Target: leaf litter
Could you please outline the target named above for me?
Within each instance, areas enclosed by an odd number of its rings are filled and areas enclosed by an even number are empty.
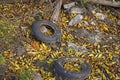
[[[43,66],[37,66],[33,63],[35,60],[42,61],[46,61],[47,59],[47,64],[52,65],[55,59],[67,56],[74,56],[78,57],[83,58],[88,62],[89,62],[92,68],[92,70],[91,75],[85,80],[97,80],[101,79],[106,80],[116,80],[120,79],[120,27],[114,23],[113,25],[106,23],[105,19],[106,17],[112,21],[116,21],[120,20],[118,19],[114,16],[108,12],[108,7],[106,12],[103,7],[103,9],[96,7],[96,8],[93,15],[94,16],[91,20],[88,15],[85,15],[79,14],[83,16],[82,20],[87,22],[88,25],[86,25],[82,22],[74,24],[75,25],[68,26],[71,19],[76,18],[74,17],[78,14],[76,13],[69,13],[69,15],[68,16],[64,10],[61,10],[59,18],[57,22],[57,23],[61,29],[62,33],[61,42],[61,47],[59,51],[58,50],[54,50],[49,46],[44,43],[38,41],[34,39],[34,37],[30,34],[32,34],[30,29],[32,24],[35,19],[35,15],[39,13],[43,13],[41,15],[43,19],[49,19],[52,14],[50,8],[49,9],[46,3],[45,4],[41,6],[35,5],[32,3],[28,4],[26,3],[22,4],[18,3],[14,5],[12,4],[3,5],[0,5],[0,19],[1,17],[0,24],[0,54],[2,55],[0,59],[2,59],[2,63],[4,63],[9,67],[6,67],[7,69],[5,73],[8,75],[3,75],[3,78],[6,79],[11,76],[12,77],[10,73],[14,73],[16,77],[16,78],[29,80],[32,78],[30,78],[33,72],[38,73],[43,80],[55,80],[55,76],[51,71],[47,71]],[[100,20],[98,19],[100,18],[95,15],[99,13],[106,16],[104,19]],[[70,49],[65,50],[68,48],[68,42],[71,43],[73,48],[78,50],[75,51]],[[91,21],[93,21],[95,25],[90,25]],[[86,54],[81,54],[84,49]],[[78,51],[79,47],[80,48],[80,52]],[[50,11],[50,14],[46,13]],[[78,53],[79,52],[79,56]]]

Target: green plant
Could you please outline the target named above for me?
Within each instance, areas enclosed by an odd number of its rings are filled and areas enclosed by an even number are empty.
[[[42,13],[40,12],[36,14],[34,18],[37,20],[41,20],[43,17],[42,18]]]
[[[19,78],[19,80],[30,80],[30,76],[31,76],[29,71],[25,70],[21,72]]]
[[[101,5],[99,4],[94,4],[93,7],[96,8],[101,8]]]
[[[78,6],[83,6],[88,2],[85,0],[81,0],[79,1],[80,0],[76,1],[78,2]]]
[[[2,54],[0,54],[0,65],[4,64],[6,61],[4,57],[3,58]]]

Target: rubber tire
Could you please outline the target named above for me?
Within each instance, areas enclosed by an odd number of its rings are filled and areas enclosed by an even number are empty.
[[[51,21],[47,20],[37,20],[39,21],[35,21],[32,25],[32,32],[34,36],[35,36],[37,40],[47,43],[54,43],[58,41],[61,37],[61,33],[60,29],[56,24]],[[53,29],[54,31],[54,33],[52,35],[48,36],[44,35],[40,30],[40,27],[43,25],[47,25]]]
[[[63,64],[65,63],[67,58],[61,58],[57,60],[56,60],[54,64],[55,72],[61,77],[63,78],[61,79],[74,80],[84,80],[85,79],[90,75],[91,71],[90,65],[86,62],[84,60],[84,63],[80,64],[82,69],[83,70],[81,70],[78,72],[74,72],[66,70],[63,68]],[[72,60],[74,58],[68,58]]]

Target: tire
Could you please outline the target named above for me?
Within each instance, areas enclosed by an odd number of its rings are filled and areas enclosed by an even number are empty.
[[[69,71],[63,68],[63,66],[66,61],[66,59],[70,59],[70,61],[76,60],[73,58],[61,58],[57,60],[56,60],[54,64],[55,71],[62,79],[73,80],[83,80],[87,78],[90,74],[91,70],[90,65],[84,61],[85,62],[80,63],[82,70],[81,70],[78,72]]]
[[[34,36],[35,36],[37,40],[47,43],[56,43],[58,40],[59,42],[59,40],[61,37],[61,33],[60,29],[56,24],[51,21],[47,20],[37,20],[39,21],[35,21],[32,26],[32,32]],[[45,26],[49,26],[49,28],[51,28],[54,32],[52,35],[48,36],[44,34],[40,31],[40,28],[44,25]]]

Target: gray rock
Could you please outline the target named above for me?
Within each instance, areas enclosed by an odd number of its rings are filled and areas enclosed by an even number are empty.
[[[64,9],[69,9],[74,6],[75,6],[75,2],[70,2],[72,3],[68,3],[63,5]]]
[[[105,36],[103,35],[102,34],[98,28],[96,26],[95,32],[91,32],[89,35],[89,39],[87,40],[90,42],[94,42],[92,43],[96,42],[98,43],[102,42],[102,38]]]
[[[82,14],[86,12],[86,9],[85,8],[73,7],[70,9],[70,13],[73,13]]]
[[[120,28],[120,19],[117,23],[117,26],[118,24]]]
[[[116,62],[120,63],[120,55],[118,55],[114,54],[112,60]]]
[[[100,13],[96,13],[96,17],[97,15],[98,19],[103,20],[106,18],[104,14]]]
[[[94,25],[95,25],[95,22],[93,21],[89,24]]]
[[[93,33],[94,34],[90,34],[89,38],[89,42],[94,42],[92,43],[97,42],[97,43],[101,42],[101,38],[100,35]]]
[[[19,56],[20,56],[26,53],[26,48],[24,47],[17,47],[16,50],[16,55]]]
[[[78,46],[75,44],[71,42],[68,42],[68,48],[73,48],[76,52],[80,52],[80,54],[82,54],[89,51],[88,50],[86,47],[82,46]]]
[[[42,26],[40,30],[43,32],[43,33],[48,31],[49,30],[45,27],[47,26]]]
[[[82,28],[78,28],[76,32],[75,32],[72,34],[76,37],[75,38],[83,37],[81,38],[87,38],[90,33],[88,30]]]
[[[0,65],[0,76],[0,80],[3,80],[1,78],[4,77],[5,77],[5,72],[8,68],[6,64],[2,65]]]
[[[34,72],[32,75],[32,79],[35,80],[42,80],[41,74],[39,73]]]
[[[83,16],[79,14],[77,15],[72,19],[71,20],[69,23],[70,26],[74,26],[73,25],[78,23],[82,21],[83,17]]]

